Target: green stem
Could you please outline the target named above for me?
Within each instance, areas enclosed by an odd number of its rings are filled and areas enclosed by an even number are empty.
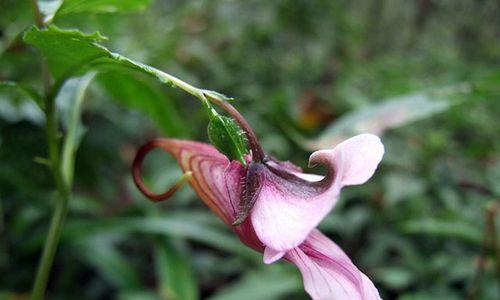
[[[46,133],[48,142],[50,165],[58,192],[57,203],[52,218],[47,237],[37,272],[33,286],[31,298],[33,300],[43,299],[55,254],[62,230],[64,221],[67,215],[69,196],[69,190],[65,183],[61,172],[59,160],[59,149],[57,123],[55,108],[55,98],[49,95],[46,99]]]
[[[59,197],[56,206],[56,208],[52,217],[51,224],[38,269],[33,287],[31,298],[33,300],[43,299],[45,292],[50,272],[53,262],[59,239],[63,228],[63,224],[68,211],[68,195]]]
[[[31,297],[31,299],[36,300],[43,299],[58,243],[59,241],[68,209],[69,195],[69,188],[65,182],[60,168],[57,118],[55,104],[55,98],[59,91],[62,84],[56,84],[51,87],[50,75],[46,63],[42,61],[42,77],[44,89],[46,124],[46,135],[47,137],[50,166],[56,185],[58,192],[57,202],[52,217],[47,237],[34,282]],[[31,0],[32,7],[36,23],[40,27],[46,26],[36,0]]]

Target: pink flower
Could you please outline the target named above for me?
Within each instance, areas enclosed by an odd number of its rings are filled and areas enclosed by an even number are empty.
[[[346,140],[333,149],[314,152],[309,159],[309,166],[320,164],[327,168],[328,174],[324,176],[303,173],[301,169],[289,162],[281,162],[269,157],[260,155],[262,159],[251,161],[251,155],[247,157],[247,167],[238,161],[231,161],[209,144],[175,139],[159,139],[151,141],[140,149],[134,163],[134,178],[139,188],[152,199],[158,200],[173,193],[178,185],[163,195],[152,195],[144,186],[140,178],[140,165],[144,156],[152,149],[159,147],[171,153],[178,161],[184,172],[190,172],[189,182],[200,197],[222,220],[236,232],[242,242],[254,249],[264,253],[264,262],[268,264],[282,258],[296,265],[302,274],[305,289],[313,299],[380,299],[378,292],[372,282],[358,269],[338,246],[315,228],[335,205],[343,186],[363,184],[372,176],[383,156],[384,148],[379,138],[370,134],[362,134]]]

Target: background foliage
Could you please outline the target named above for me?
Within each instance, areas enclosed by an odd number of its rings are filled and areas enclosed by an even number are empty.
[[[387,152],[379,171],[366,186],[346,188],[340,203],[321,226],[373,280],[385,299],[500,299],[498,200],[500,196],[500,2],[494,0],[336,1],[187,1],[109,0],[95,1],[38,1],[41,9],[59,28],[78,29],[89,34],[97,31],[109,39],[99,42],[110,50],[176,75],[194,85],[222,92],[236,98],[235,105],[251,122],[266,150],[280,159],[291,160],[305,168],[309,151],[325,146],[332,147],[341,139],[363,130],[382,133]],[[151,138],[163,135],[207,141],[206,130],[208,118],[198,100],[178,89],[171,89],[143,73],[108,66],[92,77],[79,77],[66,82],[57,99],[61,130],[72,134],[78,147],[70,209],[47,292],[50,299],[306,299],[297,269],[283,262],[263,267],[261,256],[244,247],[187,187],[165,204],[153,205],[138,193],[130,178],[130,165],[137,147]],[[53,181],[41,158],[47,155],[43,112],[28,96],[42,90],[40,52],[21,38],[34,22],[29,1],[0,0],[0,79],[22,83],[21,92],[4,83],[0,92],[0,298],[27,298],[46,233],[54,199]],[[173,160],[160,153],[153,153],[147,163],[148,184],[160,191],[181,174]],[[86,50],[63,42],[49,47],[58,53],[55,63],[68,67]],[[83,98],[82,122],[70,127],[79,85],[93,79]],[[64,74],[57,68],[55,77]]]

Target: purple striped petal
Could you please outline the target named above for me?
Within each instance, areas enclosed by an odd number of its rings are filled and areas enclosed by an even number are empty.
[[[242,179],[245,173],[245,169],[242,164],[237,161],[230,161],[214,147],[212,145],[198,142],[184,140],[170,139],[157,139],[155,142],[157,146],[172,154],[177,160],[181,168],[184,172],[191,171],[193,176],[188,180],[190,184],[202,200],[207,205],[229,226],[237,233],[241,241],[250,247],[258,251],[263,251],[263,246],[257,237],[250,221],[248,220],[236,227],[231,226],[238,214],[238,208],[239,198],[241,193]]]
[[[300,246],[288,252],[285,258],[295,264],[299,269],[303,277],[304,285],[305,289],[313,299],[318,300],[334,299],[339,300],[345,299],[354,300],[358,299],[365,300],[372,300],[381,299],[377,290],[371,281],[355,266],[344,252],[334,243],[320,232],[315,229]]]
[[[157,139],[155,142],[157,146],[165,150],[174,156],[177,160],[181,168],[184,172],[191,171],[193,176],[188,180],[190,184],[203,201],[228,225],[232,223],[235,215],[234,206],[229,195],[226,183],[226,179],[233,179],[238,180],[240,169],[230,164],[229,160],[212,146],[208,144],[191,141],[172,139]]]

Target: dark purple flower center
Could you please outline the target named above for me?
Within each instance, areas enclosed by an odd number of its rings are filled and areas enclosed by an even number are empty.
[[[298,167],[289,162],[281,162],[273,158],[266,156],[262,163],[253,161],[246,167],[246,171],[241,181],[241,191],[238,212],[236,219],[233,223],[235,226],[240,224],[245,220],[256,201],[262,188],[272,189],[273,193],[279,194],[283,197],[291,196],[305,199],[309,199],[322,193],[330,186],[333,179],[332,172],[329,172],[325,178],[319,181],[313,182],[303,179],[292,172],[301,172],[301,168]]]

